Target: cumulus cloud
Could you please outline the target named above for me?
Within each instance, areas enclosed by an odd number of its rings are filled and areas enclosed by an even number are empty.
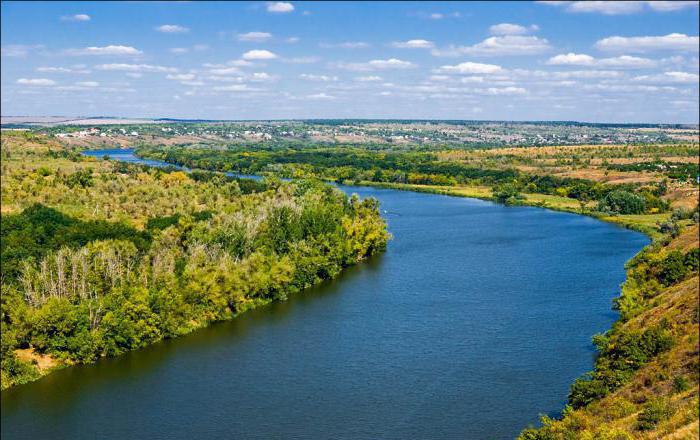
[[[595,62],[595,58],[589,55],[583,54],[567,53],[569,54],[561,54],[550,58],[547,62],[547,64],[552,65],[593,65]]]
[[[519,55],[531,55],[543,53],[551,49],[548,40],[534,36],[507,35],[490,37],[481,42],[471,46],[451,46],[445,49],[435,49],[431,52],[436,56],[458,56],[465,55],[488,56]]]
[[[395,48],[412,49],[429,49],[434,47],[434,43],[430,41],[422,39],[413,39],[413,40],[394,42],[390,45]]]
[[[62,16],[60,20],[64,21],[83,22],[92,20],[90,16],[86,14],[76,14],[72,15]]]
[[[236,37],[238,41],[249,42],[263,42],[268,40],[272,38],[272,34],[267,32],[260,32],[254,31],[252,32],[238,34]]]
[[[142,72],[157,72],[172,73],[177,72],[177,68],[161,66],[157,65],[141,64],[111,63],[113,64],[106,64],[96,65],[94,68],[98,70],[109,71]]]
[[[266,50],[250,50],[252,51],[245,52],[242,57],[245,60],[267,60],[276,59],[277,55],[270,51]]]
[[[408,69],[416,67],[416,65],[410,62],[401,60],[394,58],[384,60],[380,59],[373,60],[363,63],[337,63],[335,66],[342,69],[353,71],[368,71],[377,70],[400,69]]]
[[[64,52],[66,55],[75,56],[134,56],[143,54],[143,52],[131,46],[115,45],[109,45],[100,47],[94,46],[76,49],[69,49]]]
[[[171,33],[175,34],[180,33],[187,33],[189,32],[189,28],[179,25],[168,24],[164,24],[155,28],[158,32],[165,33]]]
[[[33,86],[52,86],[56,84],[56,82],[52,80],[44,78],[21,78],[16,81],[17,84]]]
[[[654,67],[659,63],[650,59],[624,55],[617,57],[597,59],[587,54],[581,54],[569,53],[567,54],[561,54],[550,58],[547,62],[548,65],[564,65],[587,66],[614,68],[650,68]]]
[[[273,13],[289,13],[294,11],[295,9],[293,4],[288,2],[269,2],[266,7],[267,11]]]
[[[507,35],[523,35],[539,30],[539,27],[536,25],[532,25],[528,27],[516,24],[506,23],[501,23],[494,25],[490,26],[489,31],[492,35],[498,35],[502,36]]]
[[[488,74],[499,73],[503,71],[502,67],[498,65],[469,62],[465,62],[455,65],[445,65],[440,67],[437,71],[443,73],[468,74]]]
[[[595,47],[600,50],[618,52],[632,52],[639,53],[664,50],[669,51],[693,51],[697,52],[700,45],[700,38],[697,36],[694,37],[679,33],[672,33],[664,36],[651,36],[629,37],[614,36],[605,38],[600,40],[595,43]]]

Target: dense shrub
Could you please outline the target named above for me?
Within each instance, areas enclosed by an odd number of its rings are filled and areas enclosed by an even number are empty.
[[[645,198],[636,194],[623,190],[615,190],[605,195],[599,203],[598,210],[606,212],[611,212],[619,214],[641,214],[645,212],[647,208],[647,203]]]

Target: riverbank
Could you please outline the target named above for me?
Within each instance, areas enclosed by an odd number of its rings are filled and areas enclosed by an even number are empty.
[[[610,223],[643,233],[655,240],[661,238],[662,234],[659,230],[658,225],[670,219],[671,213],[629,215],[610,216],[593,210],[595,203],[582,204],[570,198],[552,195],[531,193],[522,193],[523,198],[518,201],[516,205],[537,207],[588,216]],[[351,183],[357,185],[402,190],[479,199],[490,201],[495,201],[492,189],[486,186],[449,186],[425,185],[363,181]]]

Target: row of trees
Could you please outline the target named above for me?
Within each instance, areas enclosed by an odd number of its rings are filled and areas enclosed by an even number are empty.
[[[638,214],[650,212],[662,212],[669,209],[669,205],[659,197],[663,193],[663,189],[629,184],[619,185],[610,185],[583,179],[559,177],[549,175],[529,174],[511,168],[474,166],[452,161],[439,160],[434,153],[410,151],[374,151],[356,148],[259,149],[245,150],[237,148],[222,151],[208,148],[170,147],[150,147],[143,146],[137,152],[142,155],[186,167],[243,173],[271,172],[277,175],[296,178],[312,176],[340,182],[349,181],[383,182],[450,186],[460,184],[493,186],[495,195],[509,193],[508,197],[495,196],[499,200],[515,203],[519,200],[518,194],[524,192],[557,195],[585,202],[598,201],[598,210],[606,212],[620,214]]]

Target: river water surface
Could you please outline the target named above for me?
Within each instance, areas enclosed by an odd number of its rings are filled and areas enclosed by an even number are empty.
[[[2,439],[410,439],[510,439],[529,424],[537,423],[539,414],[555,414],[564,406],[569,383],[593,366],[592,334],[608,329],[616,318],[610,306],[625,276],[623,264],[649,242],[646,236],[586,217],[528,207],[506,207],[479,200],[365,187],[340,187],[363,197],[377,197],[393,237],[386,252],[344,272],[340,277],[278,303],[249,312],[239,318],[97,364],[67,368],[27,385],[2,392]],[[111,158],[136,160],[129,151],[118,157],[113,150]]]

